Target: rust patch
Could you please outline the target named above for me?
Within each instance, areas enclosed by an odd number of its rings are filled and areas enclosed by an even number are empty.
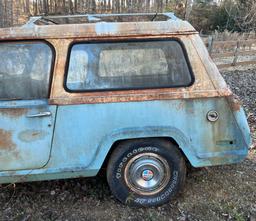
[[[29,130],[25,130],[27,131],[23,131],[18,135],[20,136],[18,136],[21,141],[26,142],[32,142],[43,139],[47,134],[45,131],[41,131]]]
[[[11,131],[7,131],[2,129],[0,129],[0,149],[3,150],[12,150],[16,148],[16,144],[14,143],[13,143],[12,139],[12,135]]]
[[[234,95],[230,96],[226,99],[228,99],[228,103],[229,103],[232,110],[233,111],[239,111],[241,109],[242,103],[239,99],[238,96]]]
[[[188,42],[194,41],[192,37],[187,37],[174,35],[162,36],[155,36],[145,35],[143,36],[136,36],[136,38],[126,37],[117,37],[115,40],[134,39],[149,39],[155,37],[165,39],[163,38],[172,37],[179,38],[186,46],[190,62],[192,66],[196,81],[192,86],[184,88],[172,88],[150,89],[131,90],[109,91],[89,92],[69,93],[63,88],[64,76],[66,66],[66,62],[69,45],[74,41],[79,42],[81,41],[100,40],[92,37],[88,38],[83,37],[63,40],[61,39],[46,39],[53,44],[56,49],[58,54],[53,81],[51,89],[51,93],[49,103],[55,105],[86,104],[103,103],[126,102],[132,102],[156,100],[185,99],[201,98],[220,97],[224,97],[232,95],[232,93],[226,85],[217,69],[212,70],[212,67],[206,68],[203,62],[198,59],[198,54],[193,45]],[[114,40],[113,36],[109,36],[104,39]],[[210,80],[210,74],[213,81]],[[201,47],[200,45],[195,47]]]
[[[106,92],[105,95],[99,96],[95,94],[95,95],[90,94],[86,93],[82,94],[81,93],[77,94],[70,94],[70,96],[62,97],[56,97],[49,100],[49,104],[56,105],[63,105],[86,104],[105,103],[128,102],[148,101],[157,100],[170,100],[185,99],[206,98],[225,97],[226,94],[221,91],[208,91],[207,93],[198,91],[192,92],[172,92],[170,89],[170,92],[165,92],[155,91],[154,95],[152,91],[148,90],[148,94],[142,94],[143,91],[139,91],[138,94],[133,94],[126,91],[127,95],[120,92],[120,94],[111,94]],[[75,95],[81,96],[79,97]]]
[[[7,116],[13,118],[17,118],[21,116],[26,114],[28,111],[28,109],[22,108],[1,108],[0,110],[0,114],[4,116]]]
[[[166,21],[158,22],[117,22],[101,24],[94,23],[74,24],[50,25],[37,25],[8,28],[4,28],[0,29],[0,39],[25,39],[64,38],[95,37],[105,37],[109,36],[120,37],[124,36],[151,35],[163,35],[172,34],[181,35],[179,34],[186,35],[197,34],[198,32],[190,25],[186,22],[179,20],[173,20],[173,22]]]

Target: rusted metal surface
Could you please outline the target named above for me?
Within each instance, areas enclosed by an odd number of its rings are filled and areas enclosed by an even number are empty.
[[[56,61],[54,71],[52,88],[51,89],[50,103],[64,105],[71,104],[92,103],[122,102],[167,99],[176,99],[214,97],[218,97],[227,96],[232,94],[221,77],[216,67],[213,63],[209,65],[210,60],[208,53],[196,32],[190,24],[184,21],[178,19],[174,20],[150,22],[131,22],[95,23],[67,25],[41,25],[43,26],[34,25],[21,28],[5,29],[0,30],[0,37],[6,40],[10,39],[37,39],[41,38],[45,39],[52,44],[56,51]],[[181,40],[185,46],[196,80],[194,84],[190,87],[185,88],[169,89],[133,90],[121,91],[114,91],[86,93],[68,93],[63,87],[63,82],[65,81],[64,74],[66,70],[68,50],[72,42],[100,41],[123,41],[133,39],[146,39],[166,39],[173,38]]]
[[[183,35],[197,33],[193,27],[187,22],[179,19],[171,19],[166,21],[160,21],[124,22],[109,22],[90,23],[80,24],[44,25],[34,25],[34,21],[26,26],[20,27],[8,28],[0,29],[0,39],[36,39],[40,38],[47,39],[53,38],[62,39],[72,38],[101,37],[113,37],[115,38],[123,36],[147,36],[154,35],[181,34]]]
[[[31,142],[35,142],[35,141],[44,139],[44,138],[47,134],[47,132],[46,131],[34,130],[24,130],[26,131],[22,131],[19,135],[19,139],[22,141],[30,143]]]
[[[240,101],[239,97],[234,94],[231,96],[227,97],[228,103],[229,101],[230,106],[233,111],[238,111],[240,110],[242,106],[242,102]]]
[[[179,93],[175,91],[169,90],[165,91],[160,89],[155,90],[148,90],[137,92],[139,91],[127,91],[126,94],[123,94],[122,91],[113,93],[104,92],[100,93],[95,93],[93,96],[92,93],[84,93],[71,97],[58,97],[50,99],[49,102],[52,104],[64,105],[77,104],[85,104],[104,103],[127,102],[145,101],[162,100],[190,99],[197,98],[206,98],[206,97],[210,98],[226,96],[230,95],[230,90],[224,91],[204,91],[192,93],[187,92]]]
[[[0,108],[0,114],[4,116],[7,116],[13,118],[17,118],[21,116],[26,114],[28,111],[28,109],[22,108],[13,109],[11,108]]]
[[[73,104],[86,103],[117,102],[140,101],[147,100],[191,98],[218,97],[230,95],[231,93],[223,81],[215,65],[208,65],[210,59],[206,50],[204,50],[204,46],[193,27],[187,22],[177,19],[171,19],[167,21],[145,22],[121,22],[105,23],[107,22],[67,25],[47,25],[39,26],[34,24],[19,28],[5,29],[0,30],[0,37],[6,40],[11,39],[34,39],[43,38],[50,42],[54,47],[56,51],[56,60],[50,100],[50,104]],[[196,80],[192,86],[187,88],[169,89],[139,90],[118,91],[86,93],[68,93],[63,87],[64,75],[66,68],[68,49],[71,43],[76,42],[107,40],[123,41],[133,39],[146,39],[150,39],[157,38],[162,39],[173,38],[180,39],[185,45],[188,55]],[[201,60],[199,58],[197,50],[200,50]],[[212,84],[209,83],[209,77],[212,81]]]
[[[47,103],[42,101],[37,102],[34,100],[29,101],[16,100],[15,102],[11,101],[0,101],[0,170],[3,171],[17,170],[32,169],[43,167],[48,161],[50,156],[52,136],[53,136],[53,129],[52,125],[54,121],[56,108],[55,106],[48,107]],[[30,118],[29,116],[42,112],[43,111],[51,111],[51,116]]]
[[[13,150],[16,146],[16,145],[17,144],[13,143],[12,136],[12,131],[7,131],[3,129],[0,129],[0,149],[2,150],[9,151]]]
[[[240,162],[246,156],[250,142],[249,128],[243,111],[239,103],[231,97],[232,93],[221,76],[216,66],[211,59],[200,37],[191,25],[184,21],[172,19],[167,21],[143,22],[116,22],[108,23],[104,22],[68,25],[40,25],[29,24],[25,27],[0,30],[0,39],[6,41],[30,39],[43,40],[47,41],[54,47],[56,56],[53,67],[50,95],[48,100],[32,100],[0,101],[0,183],[15,181],[23,181],[90,176],[96,175],[114,143],[119,140],[153,137],[168,137],[174,139],[192,165],[198,167]],[[68,51],[73,42],[104,41],[124,41],[133,40],[150,39],[178,39],[184,46],[196,81],[190,87],[171,88],[72,93],[65,89],[65,74],[67,67]],[[207,113],[212,110],[218,112],[220,118],[215,122],[207,121]],[[42,117],[41,113],[50,113]]]
[[[95,92],[70,93],[65,90],[62,83],[65,82],[65,75],[63,74],[66,70],[66,61],[69,47],[72,42],[83,42],[88,39],[80,39],[53,40],[49,39],[49,42],[56,48],[57,59],[51,92],[50,103],[62,105],[88,103],[97,103],[120,102],[154,100],[199,98],[210,97],[219,97],[228,96],[232,94],[219,72],[216,66],[212,61],[208,54],[207,50],[200,47],[204,47],[203,41],[201,44],[196,42],[201,41],[200,36],[187,36],[169,35],[167,39],[172,38],[177,38],[181,40],[185,46],[193,72],[195,76],[195,82],[192,86],[184,88],[169,88],[138,90],[115,91]],[[147,37],[147,39],[157,38],[166,39],[165,37],[157,35],[159,36]],[[125,38],[115,39],[117,40],[126,40],[132,38]],[[143,39],[146,37],[138,36],[138,39]]]
[[[26,25],[36,24],[41,25],[50,25],[69,24],[90,23],[109,22],[107,23],[116,22],[143,22],[160,21],[175,20],[179,19],[173,14],[175,13],[167,12],[165,13],[133,13],[111,14],[86,14],[66,15],[44,16],[32,17],[28,22]]]

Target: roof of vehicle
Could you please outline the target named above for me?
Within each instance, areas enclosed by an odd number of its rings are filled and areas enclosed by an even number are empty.
[[[197,33],[195,29],[189,23],[178,18],[172,13],[135,13],[133,14],[98,14],[55,16],[47,16],[31,17],[27,24],[20,27],[4,28],[0,30],[0,39],[17,39],[50,38],[68,38],[91,37],[100,37],[137,36],[160,35],[168,35],[173,34],[177,35],[181,34],[184,35]]]

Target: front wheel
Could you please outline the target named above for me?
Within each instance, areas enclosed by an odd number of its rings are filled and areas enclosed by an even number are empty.
[[[150,206],[158,206],[168,202],[184,185],[186,173],[186,165],[183,157],[177,146],[168,141],[169,140],[152,138],[153,139],[140,139],[124,141],[120,143],[112,154],[107,169],[107,179],[111,190],[115,197],[123,203],[131,205],[147,207]]]

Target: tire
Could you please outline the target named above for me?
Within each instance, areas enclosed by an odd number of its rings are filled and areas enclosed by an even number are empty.
[[[113,194],[118,200],[125,204],[143,207],[159,206],[168,202],[183,188],[185,182],[186,172],[186,166],[185,161],[177,146],[173,144],[168,140],[155,138],[150,138],[148,139],[137,139],[124,141],[118,144],[118,145],[112,154],[108,163],[107,170],[107,177],[108,183]]]

